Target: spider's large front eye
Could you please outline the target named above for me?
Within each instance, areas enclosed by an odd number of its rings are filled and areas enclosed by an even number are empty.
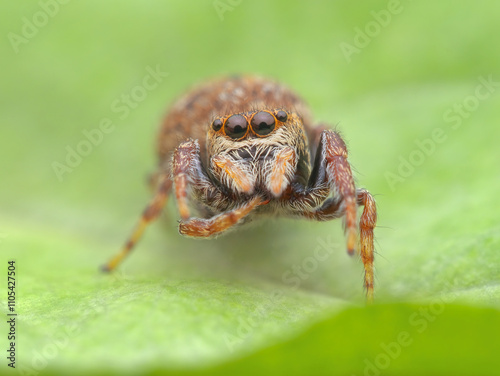
[[[234,139],[238,139],[243,137],[246,133],[248,128],[248,124],[246,119],[244,116],[237,114],[239,115],[233,115],[228,118],[225,123],[224,127],[226,135]]]
[[[270,133],[274,130],[275,126],[275,119],[273,115],[268,112],[264,111],[260,111],[253,116],[251,121],[251,125],[254,132],[258,135],[262,136],[266,135]]]

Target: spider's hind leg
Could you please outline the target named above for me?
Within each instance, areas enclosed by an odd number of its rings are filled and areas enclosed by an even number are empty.
[[[155,194],[150,202],[143,212],[141,217],[131,235],[119,253],[114,256],[109,262],[102,266],[102,270],[108,272],[114,270],[132,250],[141,237],[147,226],[159,216],[164,206],[171,191],[172,186],[172,182],[168,173],[164,172],[158,173],[158,185]]]

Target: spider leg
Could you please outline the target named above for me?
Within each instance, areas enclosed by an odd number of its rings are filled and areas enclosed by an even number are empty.
[[[158,186],[155,194],[150,202],[143,212],[141,217],[131,235],[119,253],[114,256],[109,262],[102,266],[102,270],[109,272],[116,268],[132,250],[142,235],[148,224],[157,218],[165,204],[172,187],[172,182],[167,172],[162,172],[158,174]]]
[[[363,189],[356,190],[350,166],[347,157],[347,148],[339,134],[330,130],[323,130],[319,138],[319,143],[317,147],[315,161],[307,188],[296,187],[291,204],[297,211],[297,215],[316,220],[323,221],[344,217],[345,221],[345,231],[347,239],[347,250],[350,255],[354,254],[358,237],[357,212],[357,205],[363,205],[364,209],[360,219],[359,227],[360,231],[360,253],[365,271],[364,283],[368,302],[373,301],[373,286],[374,282],[373,267],[374,252],[373,239],[373,232],[376,222],[376,208],[375,201],[370,193]],[[324,201],[333,190],[335,196]]]
[[[222,193],[209,179],[202,167],[199,152],[199,146],[197,142],[191,140],[180,144],[175,150],[172,162],[173,179],[171,179],[168,169],[162,169],[151,178],[151,185],[157,186],[154,196],[146,208],[131,235],[119,253],[114,256],[109,262],[102,266],[103,271],[111,271],[117,267],[132,250],[141,237],[147,226],[159,216],[163,208],[172,189],[172,184],[175,184],[175,193],[181,217],[185,219],[189,218],[189,211],[187,203],[187,193],[188,185],[192,186],[195,194],[204,195],[207,199],[206,201],[215,205],[226,207],[227,196]]]
[[[338,133],[330,130],[323,130],[319,138],[319,144],[317,147],[315,161],[307,187],[301,191],[296,191],[291,203],[292,207],[301,211],[316,211],[321,202],[325,200],[332,191],[341,198],[344,209],[345,226],[345,230],[347,238],[347,250],[350,255],[354,254],[357,238],[356,211],[357,213],[356,191],[349,163],[347,160],[347,149],[344,142]],[[322,215],[320,211],[317,215]]]
[[[227,194],[214,184],[208,176],[201,162],[200,149],[198,142],[195,140],[189,140],[182,143],[175,149],[172,160],[172,178],[174,183],[175,195],[179,212],[182,219],[187,220],[190,216],[190,211],[188,205],[188,195],[190,188],[194,195],[200,199],[199,201],[204,203],[216,211],[223,211],[227,209],[231,201]]]
[[[264,203],[262,199],[257,196],[244,204],[234,209],[222,213],[211,218],[205,219],[193,218],[187,221],[182,221],[179,226],[179,230],[180,234],[191,237],[203,237],[205,238],[214,236],[226,230],[239,222],[253,210],[257,206]]]
[[[343,217],[345,213],[345,210],[343,205],[342,200],[337,197],[328,199],[319,208],[312,211],[307,211],[302,213],[303,217],[319,221],[327,221]]]
[[[377,218],[377,214],[375,201],[372,195],[366,189],[357,189],[357,204],[364,206],[364,208],[359,222],[360,236],[360,255],[365,269],[364,278],[364,285],[366,290],[367,302],[373,303],[374,281],[374,272],[373,268],[374,256],[374,230]],[[341,199],[337,198],[330,198],[324,202],[322,206],[316,210],[302,213],[305,218],[321,221],[326,221],[341,217],[346,213]]]
[[[373,302],[374,277],[373,267],[374,255],[374,236],[373,231],[375,227],[377,218],[377,213],[375,201],[372,195],[366,189],[357,189],[357,200],[359,205],[363,205],[364,207],[360,220],[360,252],[362,261],[364,265],[365,273],[364,280],[368,302]]]
[[[174,188],[177,205],[179,213],[182,219],[187,219],[191,215],[188,206],[188,177],[190,170],[194,167],[193,165],[199,152],[199,145],[193,141],[187,141],[182,143],[175,149],[172,160],[172,172],[174,184]]]
[[[357,238],[357,207],[356,192],[351,170],[347,157],[347,149],[344,142],[338,133],[331,131],[324,131],[321,138],[322,154],[326,161],[326,172],[330,188],[343,198],[345,210],[345,230],[347,238],[347,250],[350,255],[354,254]]]

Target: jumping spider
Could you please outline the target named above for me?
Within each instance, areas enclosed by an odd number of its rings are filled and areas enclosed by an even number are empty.
[[[158,139],[159,167],[151,182],[156,192],[122,251],[103,267],[108,271],[113,270],[133,248],[149,223],[158,217],[173,189],[181,219],[178,232],[185,236],[205,238],[214,237],[251,218],[262,216],[282,216],[304,218],[320,221],[344,218],[348,254],[354,254],[358,239],[357,210],[358,205],[364,206],[359,225],[359,249],[365,271],[364,282],[368,302],[373,300],[373,232],[377,217],[375,202],[371,194],[365,189],[356,189],[347,157],[346,145],[340,135],[325,125],[313,127],[307,107],[295,94],[281,85],[258,77],[233,77],[208,83],[190,92],[175,103],[163,122]],[[199,217],[191,217],[191,209],[196,209]]]

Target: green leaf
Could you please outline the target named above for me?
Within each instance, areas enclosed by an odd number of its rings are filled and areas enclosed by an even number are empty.
[[[428,304],[418,305],[380,305],[368,309],[354,308],[347,309],[335,316],[314,325],[302,334],[286,342],[274,345],[244,358],[198,373],[203,374],[246,375],[265,374],[272,368],[273,374],[284,375],[326,374],[331,375],[383,375],[417,374],[494,375],[500,364],[495,351],[500,344],[498,336],[491,336],[491,327],[500,327],[500,318],[497,310],[451,305],[437,300]]]
[[[0,268],[7,271],[7,260],[16,260],[16,367],[20,374],[42,375],[92,374],[299,375],[499,375],[500,291],[500,229],[497,199],[500,184],[498,169],[500,52],[491,36],[499,35],[498,4],[454,2],[401,2],[395,6],[402,11],[388,13],[389,2],[308,4],[279,1],[224,2],[203,1],[191,7],[180,1],[135,3],[111,2],[62,3],[48,1],[35,4],[9,2],[0,16],[2,41],[0,169],[2,176],[0,188]],[[309,102],[316,120],[335,124],[347,141],[358,184],[376,195],[379,217],[376,233],[376,304],[365,308],[362,286],[362,263],[346,254],[341,222],[320,223],[283,219],[269,220],[210,241],[187,240],[178,235],[175,202],[170,202],[162,219],[150,226],[137,248],[115,274],[101,274],[97,268],[119,250],[151,195],[144,181],[156,166],[154,141],[165,107],[192,84],[227,72],[254,72],[284,81]],[[378,18],[387,20],[348,61],[339,45],[355,42],[358,29],[366,33]],[[126,106],[127,98],[141,85],[150,68],[168,73],[142,98]],[[0,285],[2,312],[8,313],[6,277]],[[9,348],[6,325],[1,348]],[[27,40],[16,46],[13,33]]]

